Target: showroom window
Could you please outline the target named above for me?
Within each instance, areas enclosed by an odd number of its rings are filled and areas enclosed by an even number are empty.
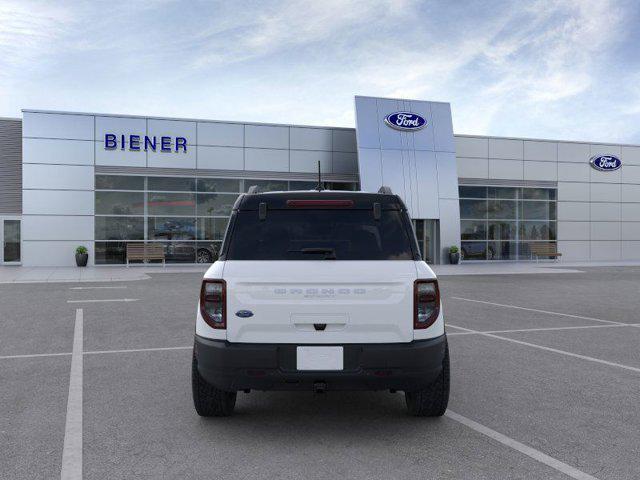
[[[459,186],[461,229],[461,249],[464,260],[514,260],[531,258],[530,247],[532,243],[556,243],[556,189],[542,188],[473,186]]]
[[[318,182],[256,179],[206,178],[149,176],[95,175],[95,264],[126,264],[126,243],[151,243],[164,245],[166,263],[211,263],[217,259],[230,214],[234,203],[241,192],[245,192],[253,185],[257,185],[261,191],[292,190],[304,190],[316,188]],[[358,184],[351,182],[324,182],[324,188],[336,190],[357,190]]]

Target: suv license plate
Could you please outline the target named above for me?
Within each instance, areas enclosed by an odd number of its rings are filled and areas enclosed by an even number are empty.
[[[301,346],[297,346],[297,370],[343,370],[344,355],[342,346],[313,347]]]

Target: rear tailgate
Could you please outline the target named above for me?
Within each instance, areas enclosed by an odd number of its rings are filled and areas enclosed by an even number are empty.
[[[408,342],[413,340],[413,283],[416,277],[415,262],[402,260],[390,261],[253,261],[229,260],[225,262],[224,278],[227,283],[227,340],[231,342],[258,343],[330,344],[357,343],[387,343]],[[247,310],[253,314],[247,318]]]

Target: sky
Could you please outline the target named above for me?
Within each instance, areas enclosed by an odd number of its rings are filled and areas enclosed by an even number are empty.
[[[165,0],[64,2],[19,0],[0,0],[0,117],[21,117],[21,108],[245,121],[354,127],[354,94],[451,102],[455,133],[628,143],[640,143],[640,1],[597,0],[441,1],[386,0],[170,1]]]

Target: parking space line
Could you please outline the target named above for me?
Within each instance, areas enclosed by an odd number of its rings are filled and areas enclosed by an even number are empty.
[[[490,333],[474,330],[448,324],[449,326],[477,334],[483,336],[503,340],[522,345],[568,356],[619,368],[636,372],[640,372],[640,368],[608,361],[596,358],[578,354],[545,346],[519,340]]]
[[[104,289],[126,289],[129,287],[125,286],[94,286],[92,287],[71,287],[68,289],[73,290],[85,290]]]
[[[518,306],[485,301],[479,300],[460,297],[453,296],[448,298],[465,301],[484,304],[501,307],[502,307],[547,314],[572,318],[594,321],[611,324],[615,324],[624,325],[624,323],[596,318],[551,311],[549,311],[536,309]]]
[[[496,441],[560,472],[576,480],[597,480],[597,478],[573,467],[557,459],[494,430],[450,410],[446,410],[445,416],[471,429]]]
[[[0,356],[0,359],[11,359],[32,358],[43,357],[64,356],[68,356],[72,354],[69,352],[65,352],[63,353],[52,353],[32,354],[12,355]]]
[[[640,323],[634,323],[630,324],[617,324],[591,325],[575,326],[553,327],[547,327],[523,329],[496,330],[482,331],[468,331],[447,333],[447,335],[476,335],[484,333],[507,333],[530,332],[552,331],[563,330],[598,329],[606,328],[629,327],[636,327],[640,326]],[[447,326],[460,329],[463,328],[447,323]]]
[[[71,304],[80,303],[92,303],[115,302],[134,302],[140,300],[138,299],[122,298],[124,299],[97,299],[75,300],[67,300],[67,303]]]
[[[180,346],[176,347],[162,347],[152,348],[134,349],[112,350],[90,351],[84,352],[84,355],[103,354],[125,353],[144,352],[160,351],[183,350],[187,350],[193,349],[193,346]]]
[[[61,469],[61,480],[81,480],[83,471],[83,395],[83,310],[77,308],[76,312],[71,363],[69,388]]]

